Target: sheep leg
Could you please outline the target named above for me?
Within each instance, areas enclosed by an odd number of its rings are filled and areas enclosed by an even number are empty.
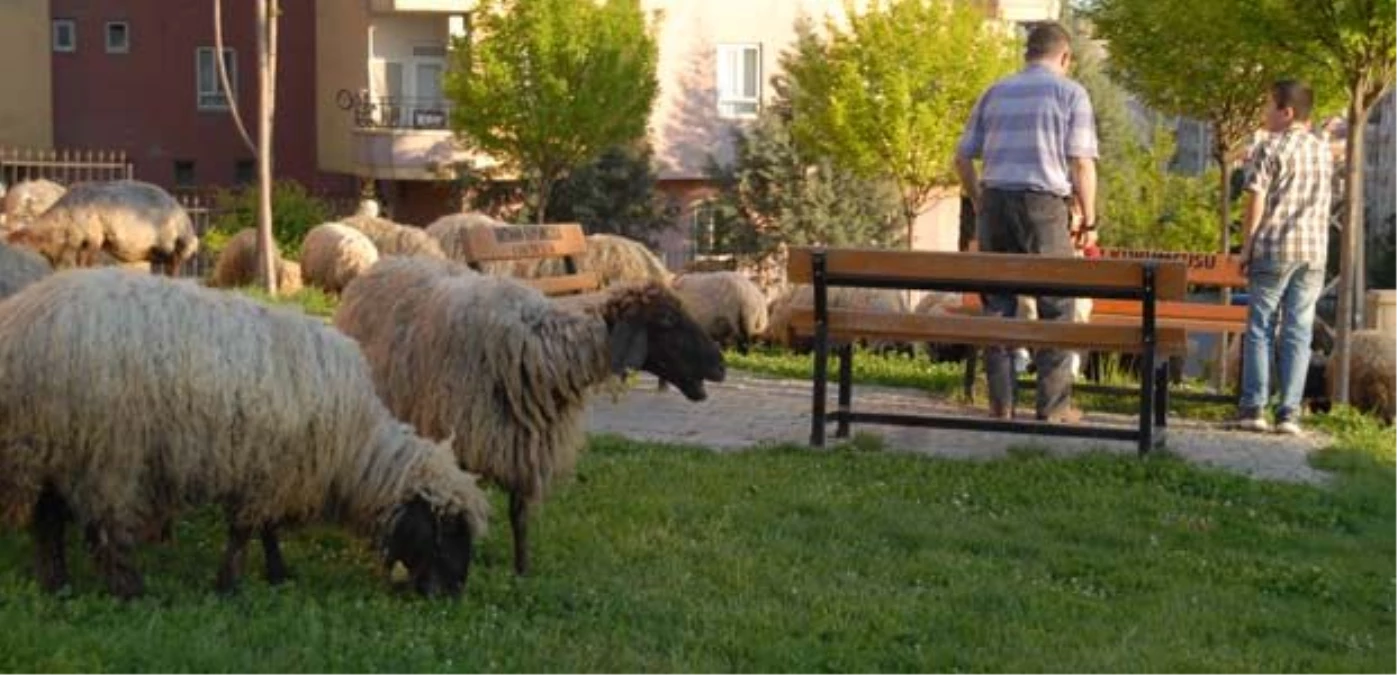
[[[528,505],[527,501],[519,491],[510,491],[510,518],[513,535],[515,570],[517,575],[526,575],[529,571],[529,563],[527,539],[527,525]]]
[[[105,579],[110,593],[119,599],[131,599],[141,596],[144,592],[144,584],[141,574],[130,561],[134,544],[134,538],[129,530],[123,527],[101,522],[92,522],[86,528],[87,541],[98,570]]]
[[[267,524],[261,528],[260,537],[264,553],[265,561],[264,569],[268,584],[277,585],[290,579],[291,575],[288,570],[279,545],[279,541],[275,525]]]
[[[32,534],[35,544],[36,575],[40,586],[44,591],[52,593],[67,585],[69,580],[65,544],[66,527],[72,516],[66,503],[51,486],[45,486],[38,499],[32,525]]]
[[[245,554],[246,547],[252,535],[252,528],[238,525],[229,525],[228,539],[223,561],[218,574],[215,587],[219,593],[227,594],[235,591],[238,583]]]

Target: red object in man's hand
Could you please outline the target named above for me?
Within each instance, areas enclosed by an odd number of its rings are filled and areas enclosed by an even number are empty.
[[[1099,247],[1094,244],[1093,245],[1087,246],[1082,249],[1084,258],[1097,258],[1101,257],[1101,252]]]

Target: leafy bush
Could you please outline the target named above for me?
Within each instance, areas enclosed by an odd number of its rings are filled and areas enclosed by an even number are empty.
[[[310,229],[331,219],[331,208],[326,202],[312,195],[298,181],[284,180],[274,183],[272,198],[273,235],[283,256],[290,258],[298,258],[302,240]],[[216,218],[202,239],[201,246],[215,256],[233,235],[245,228],[255,228],[257,224],[258,190],[254,184],[236,191],[220,190],[215,197]]]

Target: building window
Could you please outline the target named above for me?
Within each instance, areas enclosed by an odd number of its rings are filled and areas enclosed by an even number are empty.
[[[106,53],[128,53],[130,45],[129,27],[127,22],[108,22],[106,25],[105,39]]]
[[[195,184],[195,163],[191,160],[174,160],[174,182],[177,187],[193,187]]]
[[[761,76],[761,52],[759,44],[719,44],[717,48],[717,68],[716,75],[718,95],[718,110],[720,118],[731,119],[756,117],[760,106]]]
[[[703,201],[692,204],[690,215],[690,237],[692,244],[694,256],[706,256],[716,254],[717,244],[717,236],[715,224],[717,214],[711,201]]]
[[[218,74],[217,66],[214,60],[214,49],[210,47],[199,47],[196,51],[197,107],[201,110],[226,110],[229,106],[227,97]],[[223,58],[231,87],[236,91],[238,86],[235,51],[226,47],[223,51]]]
[[[76,51],[76,22],[71,19],[53,19],[52,24],[52,48],[54,52],[71,53]]]
[[[250,159],[236,160],[234,174],[234,182],[240,185],[246,185],[255,182],[256,178],[256,167],[254,161]]]

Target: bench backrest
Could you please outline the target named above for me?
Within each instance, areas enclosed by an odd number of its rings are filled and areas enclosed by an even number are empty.
[[[1131,249],[1103,248],[1101,252],[1103,259],[1151,260],[1179,260],[1186,263],[1188,284],[1198,286],[1228,288],[1245,288],[1247,284],[1246,276],[1241,272],[1241,256],[1205,253],[1137,250]]]
[[[1011,293],[1038,293],[1107,298],[1140,299],[1146,266],[1154,267],[1154,291],[1156,300],[1182,300],[1186,291],[1186,267],[1182,262],[1037,256],[991,253],[943,252],[838,248],[824,250],[827,283],[832,286],[852,285],[902,289],[956,291],[964,293],[995,291]],[[788,278],[791,283],[813,283],[813,254],[820,248],[800,247],[789,250]]]
[[[586,252],[586,239],[582,228],[575,223],[536,225],[517,225],[473,228],[467,235],[465,255],[473,266],[487,262],[561,258],[564,262],[565,273],[560,275],[523,280],[548,295],[555,295],[596,291],[600,286],[599,280],[593,272],[580,270],[576,258]]]

